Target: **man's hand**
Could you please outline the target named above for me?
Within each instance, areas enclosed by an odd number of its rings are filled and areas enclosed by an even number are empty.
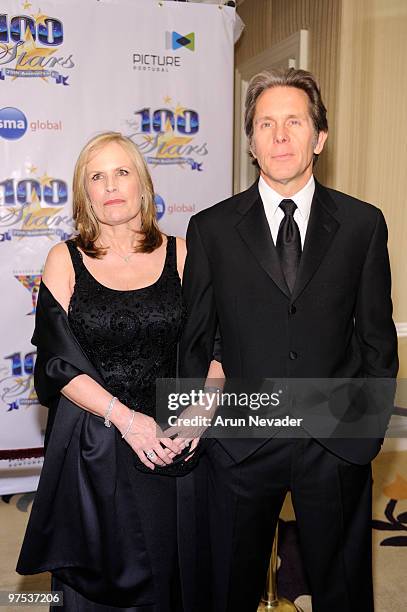
[[[185,447],[191,442],[190,451],[195,451],[200,439],[206,430],[211,426],[212,418],[216,411],[217,405],[209,401],[204,404],[195,404],[188,407],[181,413],[177,420],[177,423],[164,431],[163,436],[171,437],[174,441],[179,441]],[[185,460],[187,461],[192,455]]]

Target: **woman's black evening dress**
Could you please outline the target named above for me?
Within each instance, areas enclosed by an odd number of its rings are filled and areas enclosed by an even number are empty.
[[[155,416],[155,379],[176,377],[177,345],[184,317],[180,283],[176,262],[176,239],[169,236],[164,268],[160,277],[155,283],[144,288],[126,291],[109,289],[97,281],[86,268],[74,241],[67,241],[75,272],[76,281],[67,316],[45,286],[41,287],[37,313],[37,323],[33,341],[38,347],[36,386],[41,402],[50,407],[44,467],[17,568],[23,574],[52,571],[54,589],[64,590],[65,606],[57,610],[98,612],[119,609],[137,612],[178,612],[183,611],[180,580],[179,543],[177,528],[180,518],[177,503],[177,479],[166,475],[146,473],[138,469],[136,455],[114,427],[106,428],[102,419],[83,410],[59,394],[60,389],[77,374],[86,373],[94,378],[130,408]]]

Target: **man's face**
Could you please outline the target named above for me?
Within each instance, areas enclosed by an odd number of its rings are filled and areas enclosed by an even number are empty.
[[[286,196],[292,195],[301,189],[308,181],[312,173],[313,161],[313,153],[319,154],[322,150],[328,133],[322,132],[317,136],[310,116],[308,95],[302,90],[294,87],[279,86],[265,90],[257,100],[253,124],[254,128],[251,146],[251,150],[261,169],[261,174],[268,184],[278,192]]]

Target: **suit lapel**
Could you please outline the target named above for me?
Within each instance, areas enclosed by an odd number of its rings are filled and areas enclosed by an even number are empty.
[[[310,214],[304,247],[293,292],[292,301],[296,300],[315,274],[332,242],[335,235],[340,225],[336,218],[333,215],[337,208],[328,191],[315,180],[316,187]]]
[[[300,295],[315,274],[331,244],[340,224],[334,216],[337,207],[326,189],[315,180],[315,191],[302,255],[293,294],[291,295],[285,281],[277,251],[272,238],[270,230],[256,183],[245,193],[239,203],[237,210],[242,216],[236,224],[236,229],[248,248],[262,267],[282,292],[293,301]]]
[[[265,271],[284,294],[290,298],[290,293],[285,281],[282,271],[277,251],[272,238],[270,230],[256,183],[246,193],[246,197],[242,199],[238,206],[238,211],[242,216],[236,225],[236,229],[248,248]]]

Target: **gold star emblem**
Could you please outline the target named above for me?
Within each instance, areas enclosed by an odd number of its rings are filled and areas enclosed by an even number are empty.
[[[170,120],[168,118],[165,123],[165,131],[158,136],[157,141],[157,157],[162,158],[178,158],[180,155],[179,147],[184,146],[193,140],[190,137],[175,136]]]
[[[32,7],[32,4],[27,0],[23,2],[23,9],[26,10]]]
[[[29,174],[33,174],[36,173],[38,168],[32,164],[28,164],[27,167],[27,171]]]
[[[172,134],[164,133],[159,136],[157,142],[158,148],[157,157],[164,158],[176,158],[180,157],[179,147],[187,145],[188,143],[192,141],[192,138],[186,137],[175,136]]]
[[[174,116],[176,117],[180,116],[183,117],[186,110],[186,108],[181,106],[178,104],[175,109],[174,112]]]
[[[43,60],[55,52],[57,50],[53,49],[37,48],[29,28],[27,28],[24,37],[25,41],[23,45],[21,45],[17,63],[14,70],[21,71],[29,70],[32,71],[40,71],[46,68],[43,63]],[[15,76],[13,80],[19,77]]]
[[[30,387],[30,391],[27,399],[37,399],[37,395],[34,388],[34,378],[31,374]],[[26,407],[29,408],[29,406]]]
[[[45,14],[41,13],[41,8],[38,13],[35,15],[34,16],[35,22],[37,25],[41,25],[46,26],[45,20],[49,17]]]
[[[30,385],[30,391],[28,397],[28,399],[37,399],[37,395],[35,391],[34,384],[34,380],[32,375],[31,374]]]
[[[35,189],[31,189],[31,204],[24,206],[22,213],[22,225],[21,229],[48,229],[47,221],[51,215],[52,216],[60,212],[60,208],[42,207]]]
[[[165,127],[164,132],[168,134],[173,132],[173,128],[171,122],[169,118],[167,118],[165,123]]]
[[[39,179],[42,186],[52,187],[51,182],[53,179],[53,177],[48,176],[47,173],[43,173],[45,174]]]
[[[172,99],[170,96],[165,96],[164,99],[164,103],[169,104],[171,103]]]

